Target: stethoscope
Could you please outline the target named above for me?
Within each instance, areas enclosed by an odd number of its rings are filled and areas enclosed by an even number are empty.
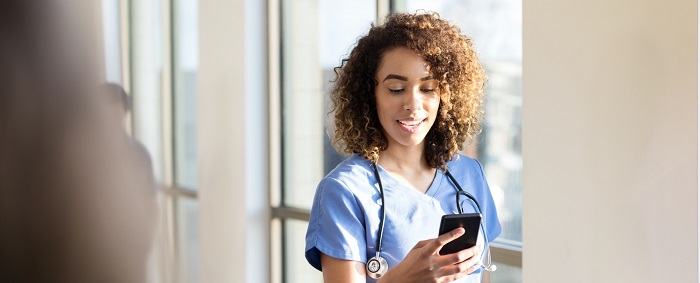
[[[385,213],[385,201],[382,183],[376,164],[372,164],[380,192],[381,204],[381,217],[377,240],[377,247],[375,256],[369,259],[366,264],[366,269],[368,274],[371,278],[378,279],[384,275],[388,269],[388,265],[387,260],[380,256],[386,214]],[[444,172],[455,186],[457,190],[456,199],[456,203],[459,213],[463,214],[464,212],[460,202],[460,195],[465,196],[471,201],[479,213],[481,213],[480,207],[473,195],[463,190],[451,173],[447,169]],[[486,265],[481,259],[478,264],[478,265],[486,271],[492,272],[497,270],[497,266],[492,264],[491,260],[489,243],[482,220],[480,224],[482,232],[484,236],[485,244],[486,248],[482,251],[481,258],[483,259],[486,254]]]

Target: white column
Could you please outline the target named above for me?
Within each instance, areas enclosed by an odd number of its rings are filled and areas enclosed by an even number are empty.
[[[696,0],[654,1],[619,0],[561,1],[533,0],[524,2],[523,123],[523,217],[524,226],[523,279],[524,283],[557,282],[698,282],[698,4]]]
[[[200,186],[199,190],[200,216],[201,282],[269,282],[269,222],[267,152],[267,95],[266,72],[266,2],[256,0],[234,1],[200,0],[200,67],[198,77],[198,99]]]

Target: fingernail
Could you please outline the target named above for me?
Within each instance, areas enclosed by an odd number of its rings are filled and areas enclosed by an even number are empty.
[[[454,236],[464,234],[465,231],[463,227],[462,229],[461,227],[459,228],[454,230],[453,234]]]

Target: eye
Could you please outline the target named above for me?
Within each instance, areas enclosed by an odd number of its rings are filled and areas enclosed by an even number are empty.
[[[395,94],[396,94],[400,93],[404,91],[404,89],[393,89],[389,88],[389,92]]]
[[[421,91],[427,93],[432,93],[436,90],[433,88],[422,88]]]

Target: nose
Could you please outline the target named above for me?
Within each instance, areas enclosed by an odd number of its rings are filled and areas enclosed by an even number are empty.
[[[422,94],[419,89],[420,88],[416,87],[407,93],[407,94],[404,100],[404,109],[408,111],[414,111],[422,109]]]

